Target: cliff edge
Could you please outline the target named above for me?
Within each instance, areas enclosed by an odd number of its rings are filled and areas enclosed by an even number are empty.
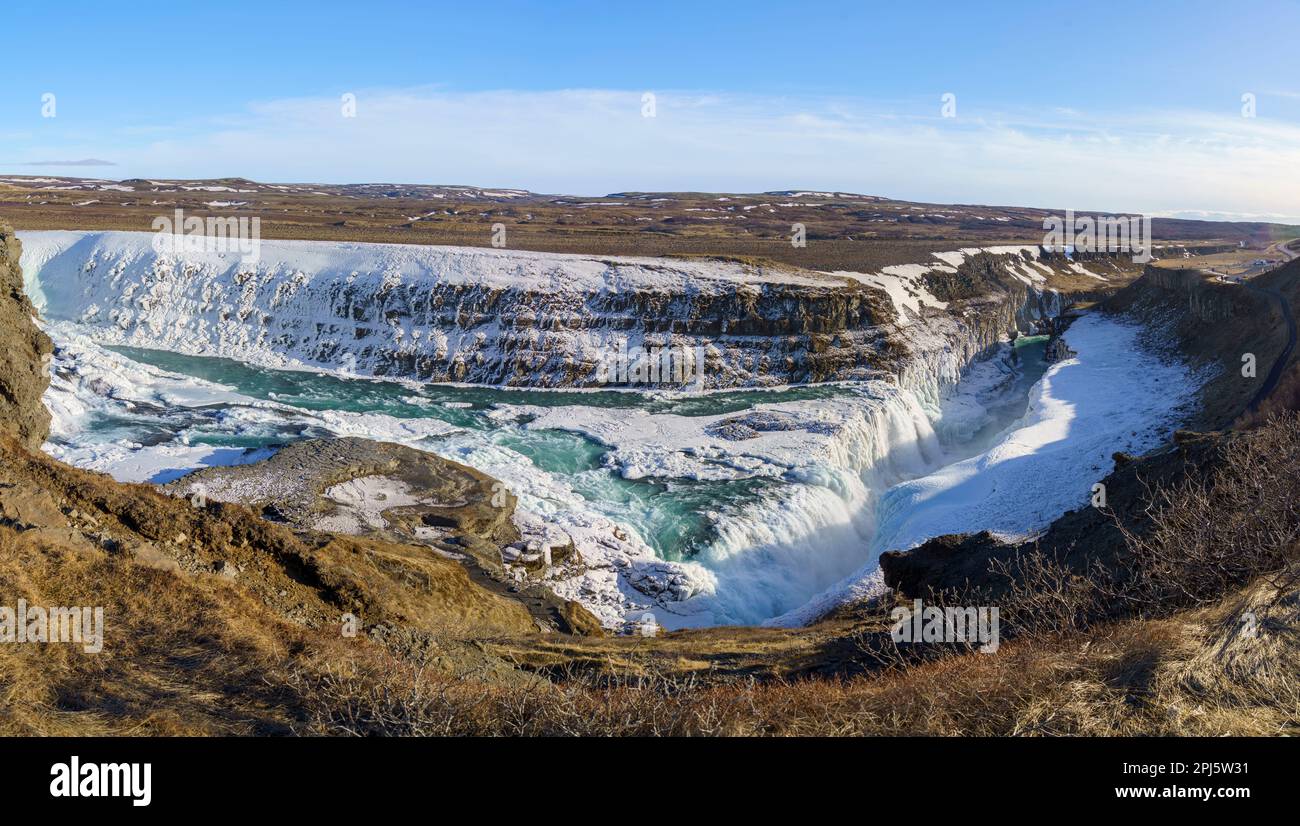
[[[50,416],[40,399],[49,383],[48,367],[54,344],[34,323],[35,310],[23,289],[23,279],[19,265],[21,245],[10,226],[0,225],[0,332],[3,336],[0,346],[0,433],[12,434],[27,447],[36,449],[45,441],[49,431]]]

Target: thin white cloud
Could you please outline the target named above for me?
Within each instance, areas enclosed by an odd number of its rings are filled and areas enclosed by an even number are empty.
[[[22,164],[24,166],[59,167],[78,167],[101,166],[116,166],[116,162],[93,158],[85,158],[77,160],[51,160],[29,161]]]
[[[530,188],[537,191],[596,195],[619,190],[684,190],[757,191],[792,187],[862,192],[938,202],[995,203],[1162,213],[1197,211],[1300,216],[1300,127],[1284,121],[1242,117],[1230,108],[1222,113],[1153,111],[1097,114],[1045,106],[1039,110],[983,111],[961,99],[956,119],[941,118],[939,95],[927,110],[886,109],[850,99],[816,100],[670,92],[656,94],[654,118],[642,117],[642,91],[578,90],[462,93],[423,89],[357,91],[356,118],[345,117],[337,97],[266,101],[202,124],[171,124],[177,135],[149,142],[139,124],[114,144],[93,150],[117,159],[130,174],[181,177],[240,175],[270,181],[385,181],[459,183]]]

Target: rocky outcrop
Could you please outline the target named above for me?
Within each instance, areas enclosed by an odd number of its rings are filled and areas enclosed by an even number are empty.
[[[163,486],[163,490],[173,495],[244,504],[257,509],[267,519],[307,530],[329,530],[361,536],[403,531],[414,538],[413,527],[421,525],[442,528],[442,535],[460,534],[461,545],[469,539],[507,543],[519,537],[509,522],[516,500],[495,478],[434,454],[395,444],[348,437],[299,441],[281,448],[270,458],[253,464],[206,468]],[[363,512],[341,492],[331,495],[340,485],[360,479],[375,480],[375,511]],[[392,490],[387,496],[380,487]]]
[[[162,570],[186,579],[214,576],[247,590],[283,616],[311,627],[337,625],[341,613],[350,611],[360,617],[362,632],[376,624],[399,623],[433,629],[453,621],[526,631],[536,630],[536,624],[516,601],[489,592],[474,583],[462,566],[439,555],[377,537],[353,537],[338,535],[297,535],[288,527],[262,519],[243,506],[165,496],[152,486],[120,484],[104,476],[66,466],[37,451],[26,451],[11,440],[0,439],[0,529],[39,538],[85,555]]]
[[[38,448],[48,436],[50,416],[40,400],[49,382],[48,370],[54,347],[50,340],[34,323],[34,309],[24,292],[22,275],[19,265],[21,246],[10,227],[0,225],[0,433],[10,433],[27,447]]]
[[[302,532],[344,534],[428,549],[430,555],[462,565],[473,585],[508,602],[516,602],[532,616],[538,630],[601,635],[600,623],[583,606],[556,596],[542,581],[551,566],[570,568],[581,563],[572,544],[556,548],[549,559],[530,566],[514,550],[525,545],[511,519],[517,500],[500,482],[476,470],[414,448],[356,438],[310,439],[285,446],[270,458],[253,464],[203,469],[162,487],[169,494],[193,501],[239,503],[256,509],[263,517]]]
[[[1127,306],[1146,298],[1155,298],[1173,303],[1185,304],[1186,311],[1192,319],[1208,324],[1243,319],[1253,314],[1270,311],[1268,300],[1238,285],[1219,282],[1205,271],[1197,269],[1176,269],[1148,266],[1142,277],[1121,295],[1116,296],[1115,306]]]
[[[1044,352],[1044,358],[1047,362],[1052,363],[1068,360],[1076,355],[1075,351],[1070,348],[1063,338],[1058,335],[1053,335],[1046,346]]]

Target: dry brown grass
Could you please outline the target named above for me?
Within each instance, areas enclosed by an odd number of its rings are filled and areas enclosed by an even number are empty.
[[[1090,634],[1069,634],[1049,642],[1025,640],[1005,645],[997,654],[949,657],[901,670],[851,678],[702,685],[684,677],[648,676],[630,684],[599,684],[587,679],[538,682],[526,688],[509,688],[473,679],[454,680],[407,665],[379,674],[363,663],[346,662],[315,679],[299,672],[292,680],[312,717],[301,733],[344,735],[643,736],[957,736],[1263,734],[1297,733],[1300,720],[1293,675],[1300,662],[1293,597],[1288,613],[1267,614],[1269,630],[1253,641],[1234,635],[1233,612],[1228,604],[1181,619],[1121,623]],[[1229,668],[1212,653],[1226,643],[1232,653]]]
[[[475,586],[461,566],[427,552],[388,542],[340,538],[316,546],[238,506],[195,507],[145,486],[124,485],[23,450],[11,440],[0,440],[0,605],[14,608],[20,599],[34,606],[98,606],[104,608],[104,650],[87,654],[79,644],[0,644],[0,734],[287,734],[301,717],[293,688],[275,677],[289,667],[310,671],[344,657],[390,657],[378,636],[399,625],[405,637],[437,636],[447,671],[494,659],[461,640],[530,632],[534,623],[524,606]],[[340,620],[345,611],[357,613],[363,636],[344,639]],[[240,570],[234,579],[216,573],[217,561]],[[506,682],[512,669],[504,665],[496,670]]]
[[[1171,734],[1273,734],[1297,730],[1295,675],[1300,664],[1295,591],[1278,603],[1265,585],[1218,605],[1166,620],[1122,623],[1087,633],[1008,643],[995,655],[961,656],[853,679],[741,680],[719,685],[647,669],[634,679],[612,680],[577,674],[546,679],[505,680],[489,662],[451,674],[434,662],[445,642],[405,632],[387,648],[362,640],[330,639],[285,623],[217,578],[183,580],[127,563],[73,559],[39,546],[0,545],[6,582],[18,576],[42,586],[21,592],[29,599],[61,604],[76,594],[107,605],[111,639],[102,658],[55,646],[0,648],[3,701],[0,729],[9,734],[232,734],[713,736]],[[1238,633],[1243,605],[1258,611],[1260,636],[1253,641]]]
[[[0,604],[104,605],[108,635],[103,655],[87,655],[68,645],[0,645],[0,734],[181,734],[739,736],[1300,734],[1300,604],[1295,537],[1300,424],[1292,417],[1233,440],[1232,456],[1215,475],[1159,494],[1151,511],[1157,530],[1137,541],[1126,579],[1067,576],[1043,560],[1026,562],[1021,590],[1003,598],[1005,640],[995,655],[936,650],[907,658],[848,658],[837,676],[780,676],[800,672],[850,645],[853,619],[798,631],[674,633],[646,648],[636,640],[514,636],[467,641],[437,629],[388,624],[354,640],[295,621],[293,606],[263,596],[253,584],[197,572],[168,572],[43,532],[0,526]],[[147,533],[159,518],[132,489],[80,472],[58,470],[76,477],[82,496]],[[248,536],[254,552],[269,535]],[[203,526],[189,525],[191,536],[205,537]]]
[[[253,733],[286,732],[289,719],[287,695],[264,683],[263,674],[294,656],[303,643],[300,630],[272,616],[266,607],[215,577],[182,577],[106,555],[82,552],[60,543],[0,530],[0,593],[11,608],[22,598],[30,605],[102,606],[104,610],[104,651],[90,655],[74,644],[0,644],[0,732],[10,735]]]

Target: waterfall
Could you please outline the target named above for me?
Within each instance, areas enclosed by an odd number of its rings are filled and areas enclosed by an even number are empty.
[[[596,368],[599,352],[691,342],[703,348],[716,387],[811,376],[811,336],[822,335],[818,357],[830,360],[829,378],[873,378],[831,409],[823,401],[757,405],[793,417],[791,427],[806,443],[794,441],[787,457],[770,460],[783,484],[717,523],[716,536],[692,561],[660,561],[639,537],[611,542],[616,525],[597,513],[558,476],[520,465],[521,456],[496,445],[452,440],[426,449],[463,451],[452,456],[515,485],[540,517],[563,525],[585,558],[619,570],[618,581],[594,578],[552,584],[559,593],[594,605],[606,624],[617,625],[621,612],[658,607],[665,625],[759,621],[791,611],[864,564],[872,550],[878,499],[892,485],[931,472],[953,458],[949,450],[979,428],[978,403],[954,412],[950,399],[974,363],[998,353],[1010,333],[1060,309],[1060,295],[1032,287],[1015,289],[962,312],[927,312],[897,328],[871,316],[860,289],[829,288],[819,282],[753,287],[743,269],[714,262],[650,267],[643,263],[468,249],[268,241],[256,266],[200,252],[177,260],[155,254],[145,233],[24,233],[24,265],[45,317],[85,326],[99,341],[199,355],[218,354],[253,364],[407,379],[579,387]],[[864,366],[887,334],[904,349],[891,356],[893,377]],[[748,443],[740,441],[726,461],[751,462]],[[616,463],[625,437],[604,438]]]

